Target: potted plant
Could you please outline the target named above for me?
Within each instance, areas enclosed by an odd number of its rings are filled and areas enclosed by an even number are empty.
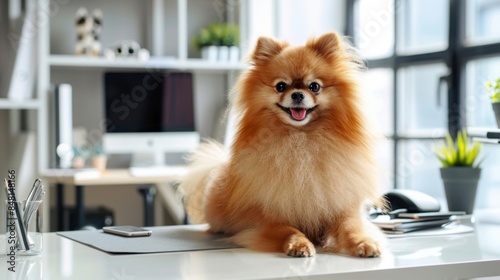
[[[74,155],[72,161],[72,168],[76,169],[80,169],[84,168],[86,163],[86,159],[88,156],[88,152],[85,148],[77,146],[76,145],[73,149],[73,153]]]
[[[92,167],[98,170],[102,171],[106,169],[107,160],[107,156],[102,145],[97,145],[99,146],[94,147],[92,153]]]
[[[481,144],[477,142],[472,142],[468,136],[466,130],[464,129],[459,132],[455,142],[448,133],[445,141],[435,148],[435,154],[442,164],[440,171],[444,186],[449,211],[464,211],[469,214],[473,212],[477,188],[481,173],[480,164],[477,160],[481,149]]]
[[[217,47],[217,61],[219,61],[224,62],[228,60],[229,54],[229,46],[225,45],[224,41],[224,37],[226,33],[226,28],[227,24],[223,23],[213,23],[215,24],[211,24],[208,28],[212,34],[215,40],[215,43]]]
[[[212,31],[208,26],[207,28],[205,28],[201,29],[197,36],[194,40],[195,47],[200,50],[201,50],[201,54],[202,58],[211,61],[216,61],[217,59],[217,52],[216,39]]]
[[[239,50],[237,46],[239,39],[239,30],[237,26],[224,23],[214,23],[205,28],[202,28],[194,40],[195,47],[201,51],[202,58],[211,61],[237,61],[239,57]]]
[[[497,80],[492,83],[490,82],[485,83],[486,88],[487,88],[490,93],[490,98],[492,102],[493,111],[494,111],[497,124],[497,127],[500,128],[500,78],[497,79]]]
[[[222,27],[222,35],[221,42],[222,46],[227,47],[228,53],[226,57],[219,58],[222,60],[232,62],[237,62],[239,59],[239,46],[238,48],[239,40],[239,28],[237,25],[223,24]]]

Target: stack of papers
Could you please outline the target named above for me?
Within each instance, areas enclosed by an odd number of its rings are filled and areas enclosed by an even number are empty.
[[[466,213],[464,212],[429,212],[425,213],[400,213],[394,218],[384,215],[379,216],[371,221],[387,234],[402,234],[419,230],[443,227],[453,222],[458,222],[457,217]]]

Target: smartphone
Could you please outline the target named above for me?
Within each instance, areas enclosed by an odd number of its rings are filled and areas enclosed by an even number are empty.
[[[102,228],[104,232],[117,235],[128,237],[132,237],[149,236],[153,233],[151,232],[153,231],[139,227],[131,226],[111,226],[109,227],[104,227]]]

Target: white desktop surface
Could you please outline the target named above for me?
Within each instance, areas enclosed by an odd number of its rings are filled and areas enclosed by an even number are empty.
[[[500,225],[477,223],[475,233],[441,236],[402,238],[388,240],[386,251],[382,257],[364,259],[345,256],[320,253],[311,258],[294,258],[276,253],[263,253],[242,249],[232,249],[154,254],[111,255],[51,233],[44,234],[44,253],[39,257],[31,257],[23,259],[16,257],[16,273],[7,272],[6,255],[0,255],[0,279],[103,279],[112,280],[167,279],[324,279],[402,279],[406,280],[417,279],[465,279],[500,275]]]

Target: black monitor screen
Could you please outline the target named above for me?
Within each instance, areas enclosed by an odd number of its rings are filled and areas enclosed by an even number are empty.
[[[191,73],[152,73],[148,72],[136,73],[123,72],[119,73],[109,72],[104,74],[106,133],[139,132],[194,131],[193,87]]]

